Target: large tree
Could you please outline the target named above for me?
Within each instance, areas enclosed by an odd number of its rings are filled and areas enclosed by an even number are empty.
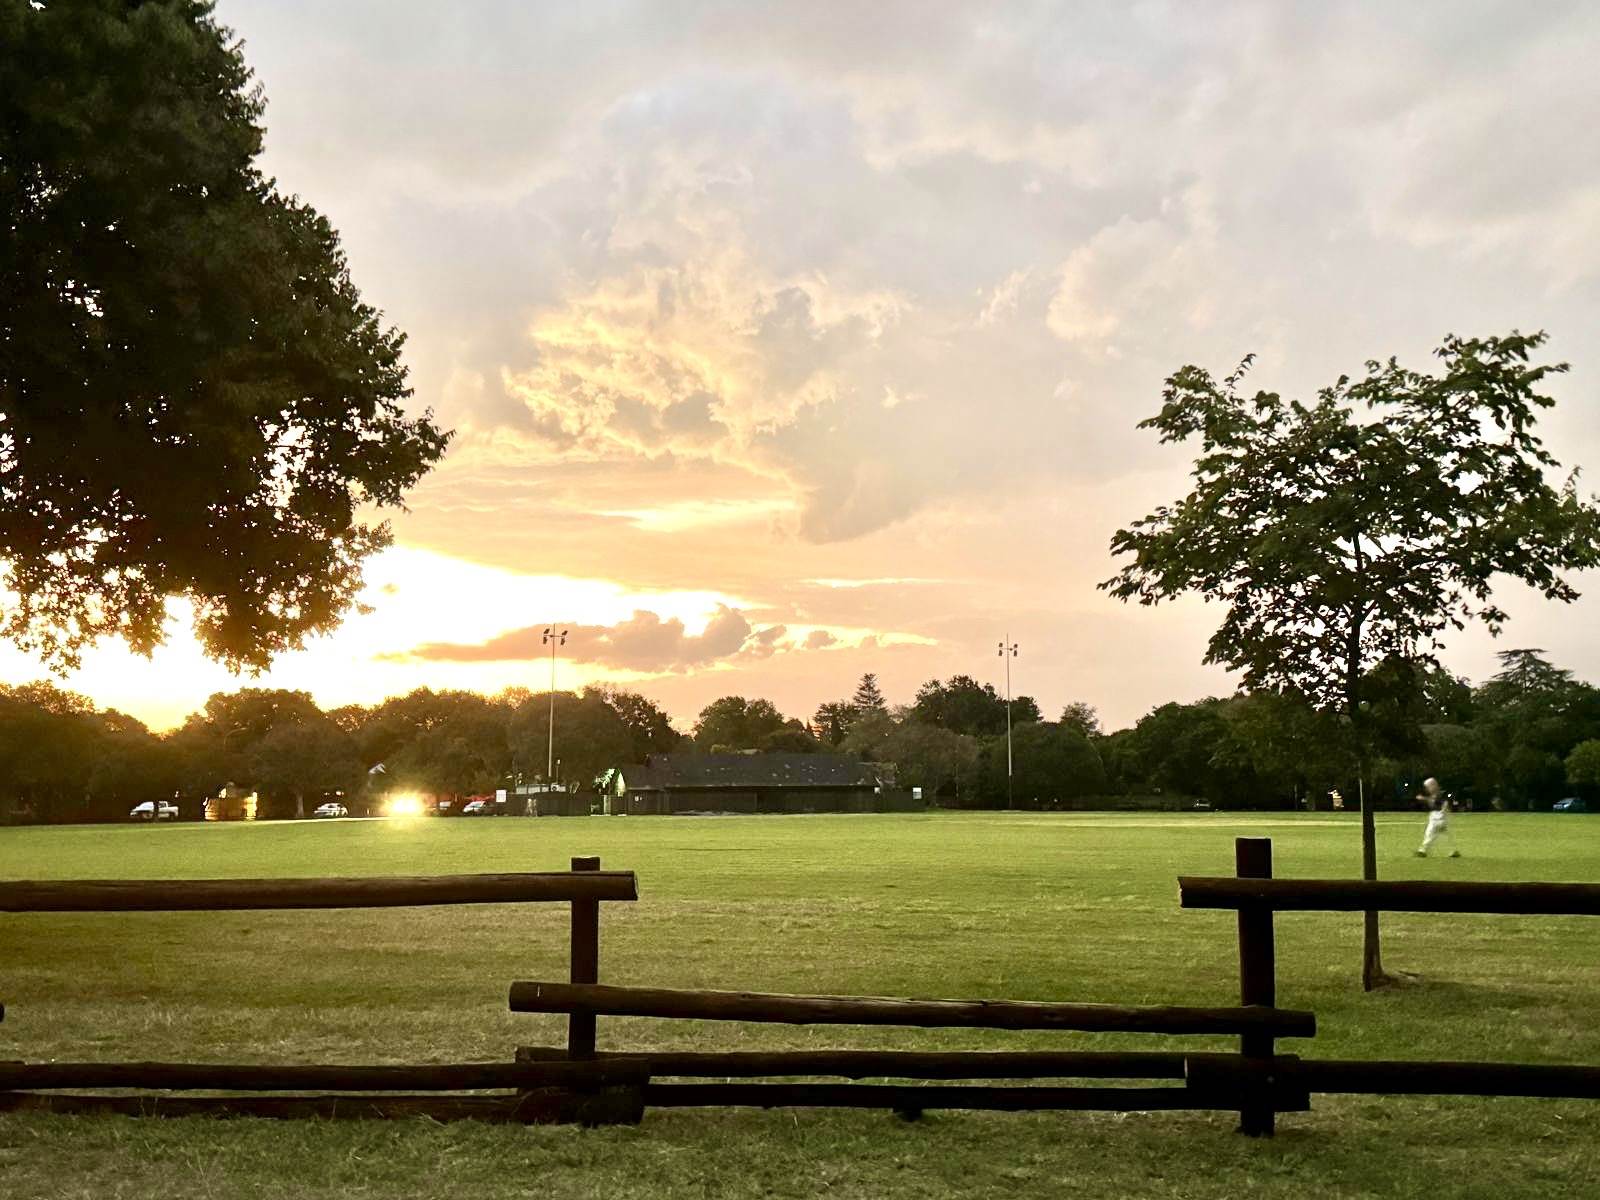
[[[1248,364],[1219,382],[1199,366],[1186,366],[1166,380],[1162,410],[1140,427],[1157,429],[1163,442],[1200,441],[1193,492],[1113,535],[1112,552],[1133,557],[1104,587],[1120,598],[1152,604],[1192,591],[1225,606],[1225,617],[1209,644],[1205,660],[1242,672],[1249,687],[1286,690],[1344,718],[1363,777],[1380,732],[1368,718],[1362,684],[1381,662],[1430,663],[1446,631],[1478,619],[1496,633],[1507,616],[1491,599],[1496,578],[1519,579],[1552,600],[1571,601],[1578,593],[1561,573],[1599,562],[1600,511],[1579,497],[1572,477],[1558,488],[1545,477],[1560,466],[1533,432],[1538,411],[1553,403],[1540,389],[1563,366],[1531,362],[1545,335],[1514,333],[1504,337],[1444,339],[1436,374],[1370,361],[1360,381],[1342,377],[1310,404],[1263,391],[1246,398],[1238,389]],[[1368,913],[1362,977],[1369,988],[1383,981],[1376,913]],[[1376,878],[1375,836],[1370,804],[1362,804],[1363,877]]]
[[[1548,662],[1537,649],[1515,649],[1499,653],[1501,670],[1477,690],[1474,699],[1479,711],[1473,725],[1491,749],[1497,769],[1496,793],[1513,808],[1547,809],[1567,792],[1564,761],[1576,744],[1600,733],[1600,691]]]
[[[1092,705],[1082,701],[1074,701],[1068,703],[1064,708],[1058,723],[1064,727],[1075,729],[1085,737],[1091,739],[1102,736],[1103,731],[1097,710]]]
[[[1027,722],[1014,727],[1014,777],[1008,778],[1005,738],[997,736],[984,742],[976,767],[976,785],[989,805],[1009,804],[1012,790],[1023,807],[1053,807],[1081,796],[1104,792],[1107,780],[1100,756],[1088,738],[1079,729],[1045,722]]]
[[[336,791],[352,796],[364,778],[353,737],[326,718],[277,724],[252,746],[249,759],[251,783],[267,795],[275,813],[285,814],[290,801],[295,819],[306,816],[306,799]]]
[[[821,703],[811,720],[818,740],[830,746],[837,746],[844,741],[856,719],[856,710],[847,700]]]
[[[909,713],[911,719],[945,728],[957,733],[979,736],[1003,733],[1007,726],[1007,707],[1005,698],[989,683],[980,684],[970,676],[958,675],[945,682],[934,679],[927,682],[917,692]],[[1034,699],[1028,696],[1015,696],[1011,703],[1012,721],[1017,724],[1041,721],[1041,713]]]
[[[610,685],[587,689],[602,698],[616,714],[625,728],[628,738],[628,762],[641,763],[651,754],[669,753],[683,740],[683,736],[672,726],[670,718],[664,710],[641,694]],[[620,764],[608,763],[611,767]]]
[[[726,752],[763,749],[765,742],[785,728],[786,720],[769,700],[729,696],[712,701],[699,714],[692,735],[697,749],[703,752]]]
[[[897,780],[902,786],[921,788],[924,801],[934,805],[943,787],[954,786],[958,805],[963,780],[973,769],[980,751],[977,739],[922,722],[905,720],[889,729],[875,757],[895,763]]]
[[[409,416],[401,334],[386,328],[352,283],[336,233],[322,216],[259,172],[264,100],[231,33],[215,23],[208,0],[0,0],[0,588],[10,593],[0,634],[57,667],[76,665],[83,645],[113,635],[145,654],[161,642],[168,598],[188,597],[202,646],[230,666],[256,667],[338,622],[358,595],[363,560],[390,540],[387,525],[366,523],[364,507],[392,505],[443,453],[448,437],[425,415]]]

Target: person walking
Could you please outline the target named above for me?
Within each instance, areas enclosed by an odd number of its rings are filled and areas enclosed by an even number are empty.
[[[1461,855],[1449,826],[1449,816],[1454,806],[1449,795],[1443,792],[1436,778],[1430,777],[1424,781],[1422,791],[1417,797],[1429,810],[1429,817],[1420,848],[1414,853],[1419,857],[1426,857],[1433,846],[1442,838],[1448,841],[1450,851],[1448,857],[1457,858]]]

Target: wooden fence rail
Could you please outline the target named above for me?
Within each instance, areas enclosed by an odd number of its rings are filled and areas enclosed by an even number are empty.
[[[38,912],[214,911],[288,909],[331,909],[490,903],[635,901],[639,897],[634,873],[587,870],[582,873],[475,874],[450,876],[276,879],[0,881],[0,912]]]
[[[621,1058],[643,1062],[652,1080],[666,1077],[726,1079],[795,1076],[837,1076],[849,1079],[914,1079],[955,1080],[1051,1078],[1148,1079],[1184,1080],[1187,1056],[1183,1052],[1137,1051],[890,1051],[848,1050],[695,1052],[681,1051],[600,1052],[599,1061]],[[559,1047],[518,1047],[518,1060],[534,1062],[566,1061],[568,1053]]]
[[[1230,1110],[1238,1107],[1237,1098],[1187,1087],[1140,1088],[1027,1086],[1017,1087],[786,1083],[664,1084],[651,1082],[644,1087],[644,1107],[705,1107],[709,1106],[871,1108],[887,1109],[913,1117],[930,1110],[961,1109],[1003,1111],[1055,1110],[1128,1112],[1166,1110]]]
[[[1183,908],[1282,911],[1382,911],[1524,915],[1600,915],[1600,885],[1573,883],[1531,883],[1240,878],[1236,877],[1179,877],[1180,901]]]
[[[1324,1094],[1401,1095],[1461,1095],[1539,1098],[1600,1099],[1600,1067],[1460,1061],[1317,1060],[1283,1056],[1265,1064],[1235,1056],[1205,1055],[1190,1057],[1185,1077],[1203,1090],[1226,1090],[1264,1084],[1287,1086]]]
[[[509,1005],[513,1012],[566,1013],[801,1024],[842,1024],[1176,1034],[1236,1034],[1262,1032],[1284,1037],[1309,1037],[1315,1034],[1314,1013],[1262,1007],[1196,1008],[994,1000],[937,1000],[799,995],[566,984],[547,982],[518,982],[511,985]]]
[[[647,1070],[639,1058],[616,1056],[604,1062],[529,1061],[412,1065],[255,1065],[145,1062],[0,1063],[0,1091],[27,1089],[113,1088],[220,1091],[456,1091],[586,1085],[603,1086],[626,1082],[641,1082]]]

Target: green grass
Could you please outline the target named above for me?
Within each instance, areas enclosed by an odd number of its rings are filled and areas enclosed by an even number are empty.
[[[1237,1000],[1233,916],[1178,909],[1177,874],[1230,874],[1235,835],[1272,836],[1279,876],[1351,876],[1359,862],[1354,816],[936,814],[927,816],[570,819],[36,829],[0,831],[0,877],[209,877],[562,869],[575,853],[640,873],[641,902],[604,907],[601,978],[607,982],[784,991],[1204,1004]],[[526,1129],[462,1125],[0,1117],[0,1193],[9,1196],[555,1196],[726,1197],[1098,1196],[1576,1195],[1600,1190],[1600,1106],[1584,1103],[1320,1097],[1268,1144],[1235,1137],[1227,1114],[938,1115],[911,1126],[880,1113],[720,1110],[652,1113],[638,1130]],[[565,978],[566,914],[561,906],[488,906],[311,913],[0,915],[0,1058],[394,1062],[508,1058],[514,1044],[560,1044],[562,1020],[506,1012],[509,980]],[[1279,1003],[1317,1010],[1321,1032],[1303,1051],[1326,1057],[1418,1057],[1600,1063],[1600,921],[1577,918],[1387,916],[1385,965],[1417,976],[1412,985],[1368,997],[1357,987],[1358,917],[1290,914],[1278,918]],[[1380,822],[1384,877],[1600,881],[1600,819],[1475,814],[1456,819],[1464,859],[1413,859],[1421,816]],[[837,1028],[817,1029],[601,1019],[602,1048],[961,1047],[1224,1047],[1223,1041]]]

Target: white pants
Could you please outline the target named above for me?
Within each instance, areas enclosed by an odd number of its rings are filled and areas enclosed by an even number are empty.
[[[1443,838],[1448,842],[1449,848],[1452,852],[1456,852],[1456,845],[1448,824],[1448,814],[1442,811],[1436,811],[1430,814],[1421,846],[1421,852],[1426,854],[1438,839]]]

